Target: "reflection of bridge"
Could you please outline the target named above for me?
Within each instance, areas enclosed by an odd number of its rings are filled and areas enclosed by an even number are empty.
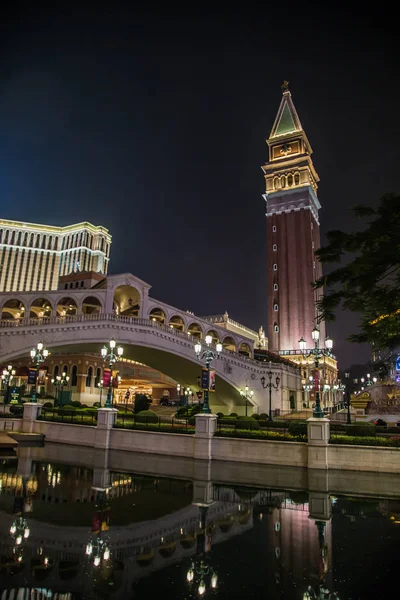
[[[150,286],[129,275],[108,277],[104,289],[90,289],[100,303],[99,310],[85,313],[83,309],[89,290],[79,289],[68,292],[73,300],[72,309],[66,310],[61,308],[66,299],[60,291],[43,293],[43,300],[50,304],[49,315],[39,316],[32,306],[37,300],[37,291],[23,294],[1,294],[3,305],[3,314],[10,318],[0,321],[0,353],[4,362],[29,355],[30,349],[41,339],[52,352],[99,352],[99,348],[113,336],[124,346],[124,357],[150,366],[191,387],[196,388],[200,364],[194,352],[194,341],[210,334],[214,341],[221,340],[224,347],[220,359],[213,362],[217,377],[216,391],[212,399],[212,408],[225,412],[245,403],[238,390],[248,384],[254,391],[253,401],[256,412],[268,412],[268,398],[261,386],[260,379],[269,369],[269,363],[261,363],[242,353],[245,343],[249,354],[251,341],[245,334],[233,333],[215,324],[151,299],[147,295]],[[284,364],[273,364],[273,376],[280,374],[281,389],[272,395],[273,408],[289,408],[289,393],[297,393],[299,401],[301,397],[301,379],[298,369]],[[139,297],[139,309],[133,310],[129,303],[133,296]],[[4,308],[9,303],[18,305],[19,310]]]

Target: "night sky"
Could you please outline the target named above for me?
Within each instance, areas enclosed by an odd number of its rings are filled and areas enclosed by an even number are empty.
[[[356,203],[377,204],[382,193],[398,191],[399,93],[398,49],[394,16],[387,12],[364,15],[365,5],[343,8],[335,2],[328,8],[287,3],[243,5],[243,12],[209,10],[187,3],[187,13],[152,6],[152,11],[112,8],[77,9],[59,3],[51,12],[33,8],[4,15],[0,30],[0,180],[1,218],[62,225],[86,220],[107,227],[112,234],[111,273],[130,272],[152,284],[151,296],[200,315],[228,312],[232,318],[254,328],[266,325],[266,235],[263,173],[260,168],[268,156],[265,140],[269,135],[281,98],[280,84],[287,79],[297,111],[314,150],[313,159],[321,180],[319,192],[322,234],[331,229],[356,227],[347,210]],[[343,313],[329,329],[342,367],[369,359],[369,351],[344,342],[357,318]]]

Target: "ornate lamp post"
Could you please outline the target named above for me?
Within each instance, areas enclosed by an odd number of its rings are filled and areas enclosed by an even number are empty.
[[[51,381],[54,386],[55,386],[56,390],[56,396],[57,402],[59,405],[60,401],[60,397],[62,401],[62,397],[63,387],[68,385],[69,380],[70,378],[67,374],[66,372],[63,372],[61,376],[59,375],[58,374],[54,380],[54,377]],[[58,393],[59,388],[60,389],[60,393]]]
[[[98,381],[98,384],[97,384],[100,390],[100,397],[99,406],[101,409],[102,395],[102,391],[104,386],[103,385],[103,379],[101,379],[99,383]]]
[[[28,538],[30,534],[30,530],[27,521],[24,517],[20,516],[13,521],[9,531],[14,543],[13,553],[16,557],[18,562],[22,562],[23,558],[23,550],[22,545],[24,540]]]
[[[186,576],[188,584],[192,584],[198,581],[198,587],[197,592],[200,597],[204,595],[207,589],[207,583],[211,589],[216,589],[218,585],[218,577],[214,570],[202,560],[197,564],[193,561],[188,571]]]
[[[180,395],[181,385],[178,383],[176,387],[177,391],[177,402],[179,406],[180,400]]]
[[[207,347],[203,352],[202,349],[201,342],[197,341],[194,347],[196,355],[201,360],[205,359],[206,363],[207,377],[207,385],[204,391],[204,400],[202,412],[208,414],[212,413],[211,412],[209,405],[210,372],[210,365],[213,360],[219,357],[219,355],[222,351],[222,343],[218,342],[216,345],[216,352],[210,349],[209,347],[212,342],[212,335],[206,335],[205,340]]]
[[[86,546],[85,554],[90,557],[93,557],[93,564],[95,567],[99,566],[102,561],[108,561],[110,558],[110,549],[106,541],[99,536],[97,536],[93,541],[88,543]]]
[[[2,381],[5,385],[5,389],[4,404],[8,403],[8,400],[10,384],[16,373],[15,369],[13,369],[12,365],[8,365],[7,367],[8,368],[3,370],[2,377],[1,376]]]
[[[42,342],[38,342],[37,347],[32,349],[30,352],[31,360],[35,365],[38,370],[39,365],[46,360],[49,354],[48,350],[47,350]],[[37,373],[36,374],[35,383],[33,387],[31,402],[36,404],[37,400],[36,394],[37,392],[36,387],[36,383]]]
[[[248,414],[248,400],[253,398],[254,392],[253,390],[249,390],[249,388],[246,384],[244,392],[243,390],[240,390],[240,395],[245,398],[245,414],[246,418]]]
[[[339,596],[334,592],[330,592],[330,590],[321,585],[320,584],[316,592],[310,585],[307,590],[307,591],[303,593],[303,600],[339,600]]]
[[[268,421],[272,421],[273,420],[272,415],[272,388],[278,390],[280,382],[280,380],[279,376],[276,376],[276,382],[274,383],[272,382],[272,378],[273,374],[271,370],[267,373],[269,380],[268,384],[265,382],[265,378],[263,375],[261,378],[261,383],[263,388],[265,389],[269,388],[269,410]]]
[[[112,408],[112,370],[115,363],[123,354],[123,349],[120,345],[116,348],[117,352],[115,355],[116,342],[113,338],[109,343],[109,348],[105,344],[101,351],[101,355],[104,361],[109,363],[110,373],[110,378],[105,406],[105,408]]]
[[[351,407],[350,398],[350,392],[347,385],[346,403],[347,411],[347,424],[351,424],[351,418],[350,405]],[[345,372],[345,378],[348,379],[350,378],[350,374],[349,372]]]
[[[312,331],[312,338],[314,342],[314,348],[307,352],[306,350],[307,344],[303,337],[299,340],[299,344],[301,352],[304,358],[308,358],[314,355],[314,364],[315,368],[314,377],[316,399],[315,408],[313,412],[313,418],[323,418],[324,414],[321,408],[320,402],[319,381],[319,359],[323,356],[331,356],[331,351],[333,346],[333,342],[331,338],[327,337],[325,341],[326,349],[319,349],[319,341],[320,331],[316,326]]]

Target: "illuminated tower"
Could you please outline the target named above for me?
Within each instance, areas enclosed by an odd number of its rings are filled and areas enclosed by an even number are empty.
[[[312,150],[293,103],[287,81],[282,86],[283,96],[268,140],[269,152],[269,162],[262,167],[265,176],[266,186],[267,248],[268,318],[268,329],[269,349],[276,352],[298,349],[298,341],[303,335],[311,343],[311,332],[315,325],[316,310],[315,305],[319,292],[313,291],[310,284],[321,276],[321,266],[315,255],[315,251],[320,247],[320,236],[318,212],[321,206],[317,197],[317,183],[319,179],[311,158]],[[323,324],[321,324],[321,343],[323,348],[325,335]]]

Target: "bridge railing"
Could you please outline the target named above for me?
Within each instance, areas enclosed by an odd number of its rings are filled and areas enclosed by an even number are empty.
[[[183,332],[177,329],[157,322],[150,319],[120,315],[113,313],[96,313],[94,314],[87,314],[45,317],[12,319],[0,320],[0,329],[16,328],[21,327],[41,327],[49,325],[60,325],[90,322],[103,322],[105,321],[119,323],[127,325],[148,327],[152,329],[160,330],[184,341],[189,345],[193,344],[198,338],[189,334],[188,332]],[[269,363],[264,363],[230,350],[223,349],[221,354],[232,359],[240,361],[259,368],[263,370],[269,367]],[[284,369],[285,365],[279,364],[280,368]],[[215,348],[215,344],[211,344],[211,347]]]

